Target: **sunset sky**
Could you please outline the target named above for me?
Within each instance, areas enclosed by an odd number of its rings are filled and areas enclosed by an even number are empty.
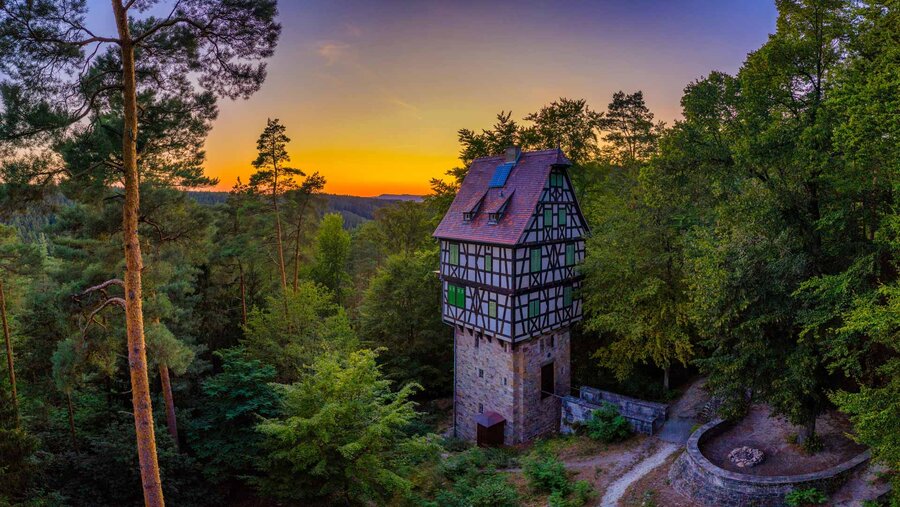
[[[221,101],[221,113],[207,142],[208,173],[220,179],[219,189],[229,189],[239,175],[246,181],[255,152],[255,141],[268,117],[278,117],[288,128],[292,165],[308,172],[318,171],[327,178],[327,192],[360,195],[388,193],[427,193],[429,179],[458,164],[457,129],[489,127],[500,110],[511,110],[517,119],[560,97],[585,98],[594,110],[604,110],[615,90],[641,90],[656,117],[669,123],[679,115],[679,100],[685,85],[715,69],[735,73],[748,52],[758,48],[775,28],[776,10],[771,0],[611,1],[454,2],[446,1],[281,1],[279,7],[283,33],[262,89],[247,101]]]

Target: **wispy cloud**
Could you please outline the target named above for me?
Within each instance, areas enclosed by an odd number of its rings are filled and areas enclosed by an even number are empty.
[[[389,95],[385,90],[386,99],[389,103],[409,112],[418,119],[422,119],[421,111],[420,108],[410,103],[403,100],[398,97]]]
[[[350,53],[352,47],[348,44],[334,41],[323,41],[318,44],[316,51],[326,61],[327,65],[333,65],[346,59]]]

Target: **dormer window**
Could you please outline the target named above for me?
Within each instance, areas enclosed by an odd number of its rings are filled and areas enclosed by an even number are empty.
[[[497,224],[500,220],[502,217],[503,213],[501,212],[496,212],[492,213],[489,213],[488,218],[488,223],[491,224]]]
[[[469,210],[463,212],[463,223],[469,223],[473,221],[477,215],[485,199],[486,193],[481,196]]]

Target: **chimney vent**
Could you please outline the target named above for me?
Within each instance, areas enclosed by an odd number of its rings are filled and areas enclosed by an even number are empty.
[[[512,146],[505,149],[505,163],[515,163],[518,159],[521,153],[521,148],[518,146]]]

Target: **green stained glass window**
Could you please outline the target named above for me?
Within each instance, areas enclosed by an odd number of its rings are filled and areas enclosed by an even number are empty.
[[[492,318],[496,318],[497,316],[497,303],[494,301],[489,301],[488,306],[488,316]]]
[[[449,257],[450,255],[449,263],[452,265],[459,265],[459,245],[455,243],[451,243],[449,246]]]
[[[484,267],[485,271],[490,272],[494,271],[493,270],[492,259],[492,255],[489,254],[484,256]]]
[[[540,301],[536,299],[529,301],[528,312],[528,317],[531,318],[537,317],[540,313]]]
[[[575,244],[567,244],[565,253],[566,263],[567,266],[571,266],[575,264]]]
[[[541,271],[541,251],[540,247],[535,247],[530,250],[530,272],[535,273]]]

